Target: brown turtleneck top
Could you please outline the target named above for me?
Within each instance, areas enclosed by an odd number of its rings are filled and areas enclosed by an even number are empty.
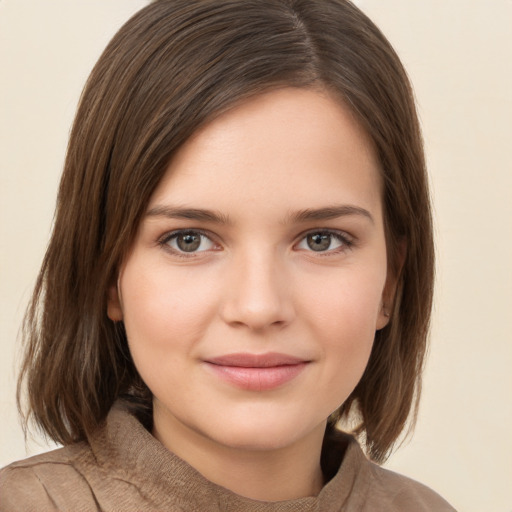
[[[340,436],[338,448],[333,447],[333,453],[339,453],[337,464],[339,468],[317,496],[278,502],[264,502],[244,498],[207,480],[187,463],[170,452],[146,430],[136,418],[118,405],[111,410],[104,426],[86,442],[76,444],[14,463],[0,471],[0,512],[30,512],[63,511],[76,512],[117,511],[121,512],[162,511],[199,512],[360,512],[454,512],[453,508],[434,492],[421,484],[375,465],[366,458],[356,441],[349,436]]]

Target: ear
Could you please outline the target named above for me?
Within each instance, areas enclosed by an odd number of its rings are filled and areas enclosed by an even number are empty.
[[[381,305],[376,324],[376,330],[379,330],[387,326],[391,318],[393,311],[398,282],[400,277],[405,260],[406,254],[406,244],[404,239],[398,245],[395,256],[396,260],[396,264],[391,269],[391,265],[389,265],[385,285],[382,294]]]
[[[107,314],[110,319],[114,322],[118,322],[123,320],[123,314],[119,292],[117,283],[112,285],[108,288],[107,299]]]

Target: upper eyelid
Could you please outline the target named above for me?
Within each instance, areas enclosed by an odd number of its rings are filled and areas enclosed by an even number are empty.
[[[214,242],[216,237],[209,231],[198,228],[184,228],[168,231],[158,238],[159,242],[164,242],[169,240],[181,234],[190,233],[196,233],[204,236]]]
[[[309,229],[301,233],[295,238],[299,241],[303,239],[307,236],[311,234],[319,233],[326,234],[330,234],[334,236],[338,236],[341,238],[347,239],[348,241],[353,242],[356,238],[355,236],[344,230],[337,229],[331,228],[318,228],[314,229]]]

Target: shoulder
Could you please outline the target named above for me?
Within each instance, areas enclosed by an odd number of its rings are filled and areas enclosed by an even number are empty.
[[[357,510],[361,512],[412,512],[455,512],[454,508],[433,490],[414,480],[384,468],[369,460],[363,452],[358,442],[350,435],[338,431],[330,433],[328,448],[331,453],[339,452],[343,454],[341,464],[336,475],[327,486],[337,490],[332,493],[333,499],[337,500],[341,497],[347,505],[347,510]]]
[[[33,511],[47,511],[62,510],[60,503],[63,496],[74,495],[76,504],[85,506],[89,510],[96,510],[90,506],[96,502],[86,479],[81,475],[80,466],[92,456],[87,444],[83,443],[77,444],[18,461],[0,470],[0,512],[16,511],[23,510],[28,512]]]
[[[438,494],[428,487],[414,480],[389,470],[383,468],[373,463],[368,462],[370,475],[369,484],[369,501],[371,504],[368,510],[375,510],[371,507],[378,505],[378,510],[388,510],[396,512],[400,511],[431,512],[455,512],[455,509]]]

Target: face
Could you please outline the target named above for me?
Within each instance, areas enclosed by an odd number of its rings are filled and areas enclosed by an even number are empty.
[[[175,439],[189,435],[219,446],[257,450],[274,449],[305,440],[314,433],[323,432],[327,417],[344,402],[361,378],[369,357],[375,332],[387,323],[384,311],[393,283],[387,272],[379,166],[368,139],[346,107],[323,92],[290,88],[263,94],[222,115],[196,133],[178,152],[152,197],[131,250],[120,271],[117,288],[110,290],[108,312],[111,319],[124,321],[131,353],[138,371],[154,395],[155,430],[172,430]]]

